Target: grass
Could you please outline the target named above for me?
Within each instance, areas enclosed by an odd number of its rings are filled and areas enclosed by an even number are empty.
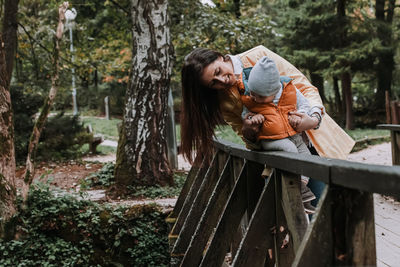
[[[120,121],[122,120],[113,118],[109,120],[99,117],[81,117],[82,122],[86,125],[90,124],[92,127],[94,133],[103,135],[105,139],[117,141],[118,139],[118,124],[122,122]]]
[[[367,138],[385,137],[389,137],[390,136],[390,132],[389,130],[373,129],[356,129],[352,130],[346,130],[347,133],[355,140],[361,140]]]
[[[237,135],[229,125],[222,125],[215,130],[216,137],[220,139],[222,139],[235,143],[244,145],[244,143],[241,138]],[[177,141],[179,144],[180,140],[180,126],[178,123],[176,126],[176,131]]]
[[[100,144],[101,145],[98,145],[96,149],[97,153],[104,155],[113,154],[115,154],[117,152],[117,148],[115,147],[108,146],[104,146]],[[89,146],[88,144],[84,144],[80,149],[81,152],[83,153],[87,153],[89,150]]]

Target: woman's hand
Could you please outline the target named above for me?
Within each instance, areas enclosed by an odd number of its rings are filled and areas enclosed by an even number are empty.
[[[297,132],[301,132],[307,130],[313,129],[317,127],[319,122],[318,118],[314,117],[310,117],[309,115],[305,113],[293,112],[289,112],[289,123]]]

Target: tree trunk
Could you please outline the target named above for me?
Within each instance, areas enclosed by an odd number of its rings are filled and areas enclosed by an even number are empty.
[[[335,94],[335,100],[336,114],[339,114],[340,121],[341,125],[343,122],[343,118],[345,113],[344,111],[345,109],[343,104],[342,106],[342,100],[340,94],[338,80],[339,79],[335,76],[333,79],[333,87]]]
[[[324,88],[324,79],[322,75],[314,73],[311,73],[310,76],[312,84],[317,87],[320,95],[323,102],[323,103],[327,103],[328,102],[325,95]]]
[[[59,80],[59,53],[60,49],[59,44],[62,38],[65,18],[65,13],[68,7],[68,2],[65,2],[59,6],[59,16],[57,29],[56,33],[54,37],[54,47],[52,59],[53,61],[53,68],[54,66],[52,77],[51,76],[52,85],[50,89],[49,94],[45,101],[38,119],[35,123],[29,143],[26,164],[26,169],[24,175],[24,184],[22,190],[22,196],[24,200],[26,200],[29,192],[29,187],[33,181],[35,168],[34,167],[34,158],[37,148],[40,136],[49,113],[51,109],[57,92]]]
[[[234,0],[234,10],[236,18],[240,18],[241,14],[240,7],[240,0]]]
[[[377,91],[375,99],[375,104],[377,109],[383,109],[385,104],[385,91],[388,91],[389,95],[391,94],[392,75],[395,67],[394,58],[394,49],[392,37],[393,35],[392,24],[395,5],[395,0],[389,0],[386,11],[385,6],[386,0],[376,0],[376,4],[375,13],[377,22],[377,35],[384,49],[382,49],[378,56],[379,62],[377,65]]]
[[[16,210],[15,170],[15,160],[14,139],[13,116],[10,93],[9,90],[9,81],[6,64],[4,45],[1,35],[0,36],[0,238],[4,238],[6,234],[5,225],[8,220],[15,214]]]
[[[353,100],[352,101],[351,73],[348,71],[344,71],[341,76],[342,93],[343,101],[345,105],[346,117],[346,123],[345,129],[354,129]],[[337,5],[338,25],[342,30],[339,37],[339,47],[342,48],[348,46],[349,42],[347,35],[347,29],[346,25],[348,24],[346,16],[346,0],[338,0]],[[344,69],[348,68],[350,63],[348,62],[342,62],[342,68]]]
[[[7,73],[10,82],[12,73],[15,54],[16,49],[17,45],[17,35],[18,21],[17,23],[18,4],[19,0],[5,0],[4,8],[3,29],[4,46],[5,52],[5,57],[7,69]]]
[[[124,118],[119,140],[115,170],[115,178],[118,186],[127,185],[152,185],[157,184],[164,185],[173,183],[172,174],[167,155],[166,127],[168,95],[171,71],[171,57],[173,48],[170,42],[167,11],[167,0],[152,1],[140,0],[132,0],[131,5],[133,28],[133,42],[132,77],[126,93]]]
[[[16,203],[15,172],[16,168],[15,159],[14,136],[13,114],[9,89],[12,73],[17,40],[17,25],[18,0],[5,0],[4,5],[3,30],[4,40],[0,34],[0,238],[8,238],[11,233],[7,229],[6,224],[16,212]]]
[[[349,72],[347,72],[342,74],[341,81],[342,89],[342,93],[346,108],[346,124],[345,128],[349,130],[353,129],[354,127],[353,103],[352,97],[351,82],[351,76]]]

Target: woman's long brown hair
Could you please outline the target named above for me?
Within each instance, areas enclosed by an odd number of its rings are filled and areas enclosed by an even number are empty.
[[[186,56],[183,66],[181,75],[182,81],[182,107],[180,120],[181,130],[181,153],[193,164],[193,152],[195,151],[197,155],[209,159],[213,151],[213,145],[212,140],[216,126],[224,122],[219,103],[217,90],[206,87],[201,82],[201,78],[204,68],[220,57],[225,58],[222,54],[212,50],[203,48],[196,48],[191,53]]]

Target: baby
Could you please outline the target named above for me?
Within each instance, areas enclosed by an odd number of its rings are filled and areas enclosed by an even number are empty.
[[[293,129],[289,122],[289,112],[296,110],[301,113],[307,113],[310,109],[308,101],[294,85],[289,77],[280,76],[277,68],[274,62],[267,57],[262,57],[255,65],[249,74],[248,85],[248,91],[242,97],[242,101],[244,105],[242,116],[244,120],[242,131],[243,136],[247,139],[253,142],[259,141],[262,148],[267,151],[282,151],[306,154],[311,154],[303,140],[302,134]],[[311,200],[315,199],[315,196],[307,186],[309,178],[302,175],[301,190],[302,200],[306,212],[310,214],[315,212],[315,208],[310,204]]]

